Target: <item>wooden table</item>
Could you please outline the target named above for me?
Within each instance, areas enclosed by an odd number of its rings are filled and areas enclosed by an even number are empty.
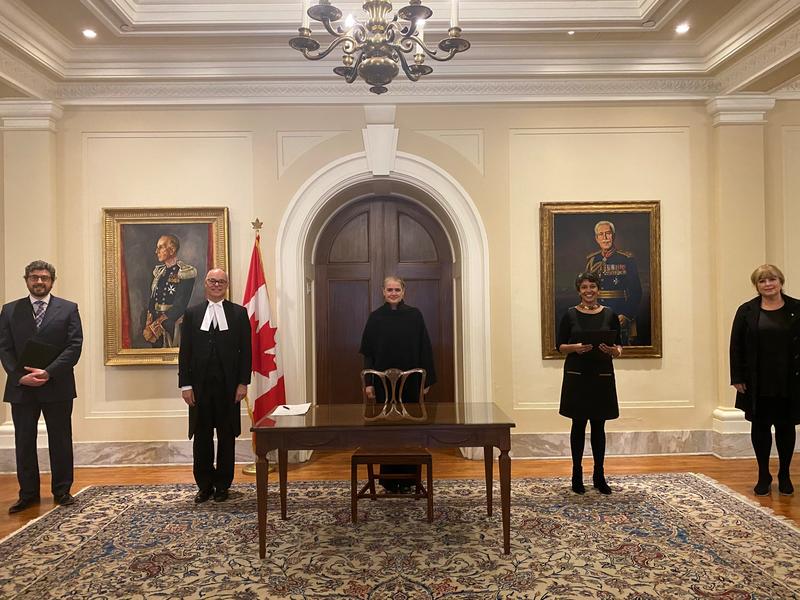
[[[510,481],[511,477],[510,444],[510,429],[516,425],[493,403],[476,403],[465,405],[457,405],[450,403],[426,403],[427,417],[423,422],[368,422],[364,420],[364,407],[361,403],[312,406],[306,415],[296,416],[264,417],[250,429],[255,434],[258,526],[259,532],[259,557],[264,558],[266,554],[268,464],[267,453],[277,448],[281,514],[282,519],[287,519],[287,458],[289,450],[314,450],[345,449],[361,447],[376,449],[406,446],[433,447],[483,447],[484,458],[488,516],[492,516],[493,448],[499,448],[499,471],[504,553],[510,553]]]

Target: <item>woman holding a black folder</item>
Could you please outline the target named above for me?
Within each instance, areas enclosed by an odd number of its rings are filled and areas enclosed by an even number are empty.
[[[587,422],[591,422],[591,444],[594,461],[593,485],[601,494],[610,494],[611,490],[604,476],[605,438],[605,421],[619,417],[619,412],[612,359],[621,356],[619,317],[609,308],[599,304],[600,279],[594,273],[584,272],[577,276],[574,284],[581,300],[577,305],[568,309],[561,321],[558,332],[557,345],[559,352],[566,355],[561,395],[559,414],[572,419],[570,443],[573,466],[571,487],[574,493],[585,494],[582,472],[582,460]]]

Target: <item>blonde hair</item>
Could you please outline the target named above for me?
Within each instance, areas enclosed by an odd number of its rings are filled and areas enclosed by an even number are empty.
[[[757,287],[758,281],[767,277],[770,276],[777,278],[780,282],[782,286],[785,284],[785,277],[782,271],[776,266],[772,264],[763,264],[754,270],[750,277],[752,284]]]
[[[391,275],[384,278],[382,286],[382,289],[385,289],[388,282],[391,281],[397,281],[400,285],[402,290],[405,290],[406,285],[403,279],[395,275]]]

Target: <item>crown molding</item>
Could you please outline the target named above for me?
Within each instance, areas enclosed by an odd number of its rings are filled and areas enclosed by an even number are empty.
[[[51,99],[55,97],[57,88],[54,82],[37,70],[30,66],[19,58],[0,47],[0,78],[4,80],[27,95],[38,98]]]
[[[779,34],[773,39],[766,43],[718,74],[717,78],[722,89],[726,94],[735,92],[772,69],[800,54],[800,21]]]
[[[141,14],[161,15],[159,19],[187,23],[193,30],[181,30],[180,36],[148,45],[132,43],[73,46],[19,0],[7,0],[0,11],[0,34],[38,65],[61,79],[97,80],[118,78],[127,80],[166,79],[277,79],[302,77],[306,79],[329,76],[336,59],[302,64],[300,56],[288,47],[287,39],[294,34],[299,14],[299,1],[247,3],[167,0],[83,0],[117,35],[168,35],[165,24],[146,33],[126,25],[127,32],[120,30],[120,21]],[[478,14],[493,14],[492,19],[468,24],[472,50],[454,61],[435,65],[442,75],[462,78],[546,76],[656,75],[704,76],[769,29],[797,7],[798,0],[747,0],[746,10],[738,11],[734,23],[714,33],[713,39],[681,43],[673,40],[628,42],[621,45],[614,42],[551,42],[497,41],[496,33],[547,29],[546,15],[557,12],[562,16],[574,11],[584,18],[620,12],[641,17],[654,11],[667,12],[682,5],[682,0],[533,0],[526,2],[509,0],[493,2],[471,1],[463,5]],[[228,35],[224,19],[242,21],[248,35],[260,34],[263,43],[182,45],[181,39],[202,24],[207,39]],[[430,5],[444,15],[439,26],[434,18],[428,30],[434,36],[445,35],[449,2],[441,0]],[[252,11],[266,10],[270,19],[264,23],[253,19]],[[737,41],[725,44],[722,40],[730,33]],[[357,9],[361,2],[343,3]],[[544,27],[529,25],[545,21]],[[227,17],[216,14],[227,10]]]
[[[20,52],[43,67],[57,73],[61,73],[72,54],[72,48],[62,35],[28,7],[17,0],[4,0],[0,14],[0,39],[4,39]]]
[[[251,24],[257,28],[272,23],[300,23],[300,0],[249,2],[185,0],[152,0],[145,2],[134,0],[82,0],[83,4],[98,16],[102,15],[108,20],[110,15],[130,27],[129,34],[157,28],[161,30],[171,27],[202,27],[211,23],[232,25]],[[485,14],[492,14],[495,22],[533,21],[544,23],[562,23],[603,25],[610,27],[641,26],[642,22],[661,12],[670,14],[672,7],[681,7],[683,0],[461,0],[459,14],[462,21],[470,23],[483,20]],[[450,0],[430,0],[425,3],[432,9],[436,21],[449,20]],[[334,0],[334,4],[345,13],[361,13],[362,0]]]
[[[72,61],[59,75],[63,80],[100,80],[121,79],[129,80],[172,79],[235,80],[251,78],[260,80],[281,79],[315,80],[333,78],[332,69],[340,63],[333,57],[327,60],[308,61],[288,46],[255,49],[171,48],[165,60],[165,49],[149,49],[136,52],[120,49],[81,53],[81,59]],[[476,46],[472,52],[448,62],[434,64],[435,75],[456,78],[515,78],[531,76],[582,76],[629,75],[633,76],[666,74],[703,75],[707,73],[707,65],[703,60],[690,57],[661,56],[652,49],[639,55],[630,54],[611,56],[600,55],[602,48],[595,48],[596,52],[587,51],[588,58],[577,55],[558,56],[551,46],[539,45]]]
[[[796,100],[800,99],[800,77],[797,78],[778,90],[773,94],[776,99],[783,100]]]
[[[713,78],[642,78],[610,79],[484,80],[430,80],[417,83],[398,81],[391,84],[389,93],[379,97],[369,93],[365,84],[347,84],[339,80],[327,82],[310,81],[250,82],[128,82],[124,83],[92,82],[58,84],[55,99],[63,106],[245,105],[262,104],[318,104],[323,103],[346,104],[472,103],[517,102],[619,102],[707,100],[720,94],[719,86]]]
[[[774,107],[776,101],[774,97],[758,94],[748,95],[743,94],[737,95],[716,97],[707,102],[707,111],[712,117],[712,123],[714,127],[724,125],[763,124],[767,122],[766,113]]]
[[[43,130],[56,131],[56,123],[63,115],[63,108],[57,104],[49,101],[38,101],[34,100],[26,101],[12,101],[0,100],[0,122],[2,122],[2,129],[6,131],[14,130],[37,131]]]
[[[730,60],[745,47],[766,33],[797,10],[798,6],[797,0],[749,0],[738,7],[733,15],[708,31],[706,35],[698,42],[700,54],[705,57],[709,69],[714,69],[719,67],[726,61]]]

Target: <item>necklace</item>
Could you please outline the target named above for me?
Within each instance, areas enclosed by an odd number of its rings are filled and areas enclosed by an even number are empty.
[[[593,305],[587,305],[581,302],[578,306],[583,309],[586,310],[596,310],[599,306],[600,305],[596,303]]]

